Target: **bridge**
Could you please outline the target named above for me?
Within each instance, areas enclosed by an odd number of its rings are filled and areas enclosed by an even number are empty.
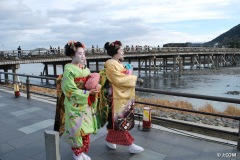
[[[129,62],[137,62],[137,66],[134,66],[134,70],[138,70],[138,74],[140,75],[140,71],[145,71],[146,74],[152,72],[156,73],[161,72],[165,73],[170,72],[179,74],[181,76],[185,66],[190,66],[192,70],[196,65],[196,68],[207,67],[215,68],[229,66],[235,66],[240,64],[240,49],[234,48],[217,48],[195,47],[165,47],[137,48],[125,48],[125,60]],[[55,52],[46,49],[44,52],[40,51],[34,54],[29,50],[21,50],[19,54],[17,50],[9,51],[1,51],[0,58],[0,69],[4,69],[4,72],[8,72],[8,70],[12,70],[13,73],[16,73],[16,71],[20,66],[20,64],[40,63],[44,63],[44,68],[42,74],[40,75],[56,77],[57,75],[56,66],[61,65],[63,69],[65,64],[70,62],[71,58],[64,56],[64,50],[60,50]],[[98,63],[104,62],[111,57],[107,55],[105,50],[101,48],[92,49],[92,48],[86,49],[87,65],[92,71],[98,71],[101,69]],[[53,75],[48,75],[48,65],[53,65]],[[90,67],[95,65],[94,70]]]

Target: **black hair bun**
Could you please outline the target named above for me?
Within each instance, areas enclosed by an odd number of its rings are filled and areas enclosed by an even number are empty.
[[[104,46],[104,47],[107,51],[107,53],[109,56],[113,56],[118,53],[118,51],[122,45],[121,41],[117,41],[110,43],[111,42],[106,42]]]
[[[86,46],[82,43],[78,41],[77,42],[75,41],[70,41],[65,45],[64,49],[65,47],[65,54],[66,56],[70,56],[70,57],[75,55],[75,52],[78,47],[86,48],[84,47]]]
[[[64,48],[65,48],[64,53],[65,51],[65,55],[70,57],[74,55],[75,53],[73,49],[67,44],[66,44]]]
[[[104,46],[105,49],[108,50],[110,42],[106,42]]]

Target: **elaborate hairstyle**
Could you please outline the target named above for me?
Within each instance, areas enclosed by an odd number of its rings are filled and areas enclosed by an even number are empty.
[[[106,42],[104,46],[104,47],[107,51],[107,54],[110,56],[115,56],[113,55],[117,54],[118,49],[122,46],[122,45],[121,41],[117,41],[117,39],[115,42],[109,43],[111,42]]]
[[[75,53],[78,47],[86,48],[84,47],[86,46],[82,43],[77,41],[72,41],[74,40],[70,41],[65,45],[65,54],[66,56],[70,56],[70,57],[75,55]]]

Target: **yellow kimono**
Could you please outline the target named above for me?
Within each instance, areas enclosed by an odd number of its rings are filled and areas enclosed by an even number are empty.
[[[112,107],[111,105],[112,113],[113,129],[118,130],[129,130],[134,127],[134,112],[133,108],[135,96],[135,89],[137,78],[137,76],[133,75],[126,75],[126,68],[124,68],[123,64],[113,59],[109,59],[104,65],[106,69],[106,74],[107,78],[111,84],[112,92]]]

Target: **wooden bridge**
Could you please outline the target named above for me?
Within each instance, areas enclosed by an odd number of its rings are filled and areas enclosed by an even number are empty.
[[[152,72],[157,73],[161,71],[165,73],[170,71],[179,73],[180,75],[183,70],[184,66],[190,66],[192,69],[195,65],[197,69],[198,68],[205,67],[210,67],[215,68],[227,66],[235,66],[240,64],[240,49],[234,48],[215,48],[193,47],[164,47],[160,48],[154,47],[149,48],[124,48],[125,52],[124,59],[130,63],[133,62],[138,62],[138,66],[134,66],[134,70],[138,70],[140,75],[141,70],[145,71],[146,74]],[[59,50],[55,52],[50,52],[52,51],[46,49],[44,52],[40,51],[34,54],[30,50],[12,51],[0,51],[0,70],[2,69],[6,72],[11,69],[13,73],[16,73],[16,69],[20,68],[20,64],[39,63],[43,63],[45,66],[42,75],[49,76],[57,76],[56,66],[61,65],[63,66],[71,61],[71,58],[65,56],[63,50]],[[105,49],[99,48],[95,49],[89,48],[91,49],[86,49],[87,65],[92,71],[91,66],[96,64],[95,71],[100,71],[99,62],[104,62],[111,57],[106,54]],[[53,75],[48,75],[48,65],[53,65]]]

